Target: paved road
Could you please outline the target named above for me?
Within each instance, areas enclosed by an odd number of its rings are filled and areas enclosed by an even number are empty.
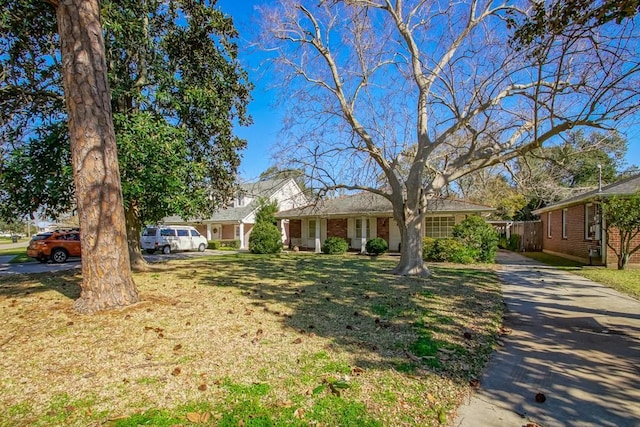
[[[61,264],[48,263],[44,264],[36,262],[21,263],[13,264],[8,263],[14,256],[0,256],[0,275],[19,274],[42,273],[74,269],[81,269],[81,263],[80,258],[72,258],[65,263]],[[156,263],[176,259],[183,259],[211,255],[235,253],[231,251],[221,251],[207,250],[204,252],[189,252],[173,253],[168,255],[160,254],[143,254],[144,258],[150,263]]]
[[[505,338],[505,346],[495,353],[481,380],[481,387],[459,410],[453,425],[459,427],[518,427],[533,423],[544,427],[565,426],[580,427],[585,426],[640,427],[640,302],[594,282],[540,264],[514,253],[500,252],[498,260],[501,266],[499,275],[504,284],[503,290],[507,311],[504,323],[514,331]],[[541,404],[535,400],[539,392],[547,399]]]

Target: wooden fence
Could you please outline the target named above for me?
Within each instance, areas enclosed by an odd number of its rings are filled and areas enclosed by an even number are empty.
[[[520,250],[533,252],[534,251],[542,251],[542,241],[543,237],[542,226],[542,221],[514,221],[510,230],[511,235],[516,234],[521,236]]]

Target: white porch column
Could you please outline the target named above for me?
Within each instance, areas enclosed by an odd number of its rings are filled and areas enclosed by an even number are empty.
[[[240,245],[240,249],[246,249],[245,241],[244,236],[244,223],[242,222],[240,222],[239,227],[239,233]]]
[[[315,253],[319,253],[321,252],[321,248],[320,229],[321,231],[320,222],[320,218],[317,218],[315,222]]]
[[[361,241],[361,253],[365,253],[366,252],[367,232],[367,218],[363,217],[362,216],[361,222],[362,226]]]
[[[207,223],[206,226],[206,236],[208,241],[212,240],[212,234],[211,223]]]

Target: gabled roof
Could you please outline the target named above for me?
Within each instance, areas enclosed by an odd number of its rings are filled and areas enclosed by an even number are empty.
[[[244,206],[224,208],[215,213],[209,218],[203,218],[197,219],[197,221],[216,222],[240,222],[248,216],[259,207],[259,199],[262,198],[268,199],[287,184],[293,178],[286,178],[282,179],[266,180],[253,183],[246,183],[240,184],[240,193],[253,199],[250,203]],[[183,219],[177,216],[164,217],[164,223],[184,222]],[[193,222],[195,219],[191,219]]]
[[[569,206],[584,203],[606,197],[631,195],[637,192],[640,192],[640,174],[638,174],[615,183],[603,186],[601,190],[595,189],[561,201],[536,210],[531,212],[537,215],[538,214],[563,208]]]
[[[329,199],[324,199],[315,204],[279,212],[275,216],[279,218],[325,217],[338,217],[362,215],[367,216],[384,214],[390,216],[393,214],[392,206],[390,201],[384,197],[377,194],[366,192]],[[428,202],[428,211],[433,212],[459,213],[482,212],[491,212],[495,210],[494,208],[453,199],[433,199]]]

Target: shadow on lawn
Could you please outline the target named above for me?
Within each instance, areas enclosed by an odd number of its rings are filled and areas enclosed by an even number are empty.
[[[431,368],[457,379],[466,381],[477,376],[491,352],[502,307],[500,292],[493,272],[475,268],[435,267],[431,278],[403,277],[389,273],[398,260],[387,257],[372,258],[363,256],[283,255],[277,256],[240,255],[198,261],[188,265],[189,272],[182,273],[178,265],[174,271],[185,279],[194,280],[193,267],[208,272],[195,278],[203,285],[236,288],[251,300],[251,304],[280,317],[284,326],[311,336],[315,335],[330,338],[333,344],[355,354],[359,367],[388,369],[394,367],[401,371],[417,373],[420,368]]]
[[[80,292],[81,275],[76,271],[60,271],[56,272],[14,275],[9,275],[0,277],[0,298],[17,298],[21,296],[37,294],[53,290],[72,300],[79,298]]]

